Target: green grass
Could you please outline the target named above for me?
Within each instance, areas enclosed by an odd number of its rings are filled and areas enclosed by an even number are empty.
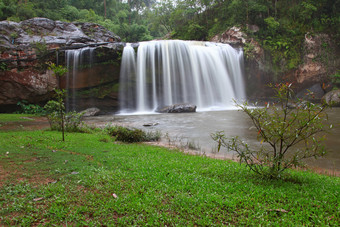
[[[0,113],[0,123],[17,122],[23,121],[27,121],[34,120],[30,118],[35,116],[36,115],[28,114],[6,114]]]
[[[141,144],[117,144],[105,134],[66,133],[66,142],[60,142],[60,132],[44,131],[20,131],[18,132],[0,132],[0,168],[1,173],[0,206],[0,225],[36,225],[41,224],[54,225],[113,225],[124,226],[135,225],[140,226],[149,225],[156,226],[171,225],[188,226],[241,225],[280,225],[284,226],[317,225],[337,225],[340,220],[339,203],[340,183],[339,178],[319,175],[307,172],[289,171],[291,176],[284,180],[273,181],[261,179],[250,173],[244,167],[232,162],[184,154],[180,152]],[[111,194],[117,194],[117,199]]]

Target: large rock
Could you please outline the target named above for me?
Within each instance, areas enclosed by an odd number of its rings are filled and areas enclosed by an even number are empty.
[[[332,91],[331,91],[325,94],[322,98],[322,103],[323,103],[336,107],[340,107],[340,90],[334,90]]]
[[[93,108],[89,108],[85,110],[81,111],[81,112],[85,118],[86,117],[96,116],[100,113],[100,109],[99,109],[95,107],[91,107]]]
[[[307,33],[304,40],[303,47],[303,62],[298,68],[295,72],[295,78],[299,85],[300,84],[309,85],[317,83],[327,83],[329,80],[329,76],[335,73],[338,68],[340,64],[340,60],[337,54],[338,53],[337,46],[330,36],[326,34],[318,34],[312,35]]]
[[[160,108],[157,109],[156,112],[163,113],[183,113],[196,112],[196,110],[197,106],[192,104],[175,104],[173,105],[167,106]]]
[[[2,33],[0,37],[0,47],[12,49],[14,46],[24,47],[33,43],[42,43],[56,47],[68,46],[79,43],[88,44],[102,42],[116,42],[121,41],[119,37],[98,24],[88,23],[71,23],[59,21],[55,21],[45,18],[31,18],[33,19],[26,20],[19,23],[7,21],[0,21],[0,29]]]
[[[297,97],[301,99],[315,100],[319,100],[323,97],[325,93],[320,84],[316,84],[311,87],[308,88],[301,91],[297,94]]]
[[[120,38],[100,25],[91,23],[71,23],[59,21],[55,21],[45,18],[33,18],[19,23],[8,21],[0,21],[0,112],[7,112],[15,110],[17,101],[26,100],[30,103],[39,103],[43,104],[51,98],[52,92],[58,85],[57,80],[47,68],[46,62],[50,61],[56,63],[67,66],[68,62],[66,62],[67,56],[66,52],[71,49],[76,49],[89,46],[95,47],[93,61],[91,64],[95,65],[89,70],[88,63],[79,67],[77,78],[77,83],[70,88],[75,89],[82,89],[83,94],[88,94],[91,89],[95,91],[96,97],[85,97],[93,103],[102,103],[105,99],[105,105],[108,105],[106,99],[117,103],[116,98],[117,89],[104,89],[103,86],[112,87],[119,82],[120,60],[122,51],[125,44],[119,42]],[[67,83],[65,75],[60,81],[61,88],[65,88]],[[80,108],[85,109],[92,106],[94,104],[84,105],[88,102],[83,101]],[[73,80],[73,70],[70,70],[68,76],[69,80]],[[89,58],[87,53],[82,60]],[[113,96],[115,98],[108,98],[108,95]],[[103,110],[102,106],[99,107]]]
[[[57,86],[57,80],[50,71],[42,73],[32,70],[22,71],[13,70],[6,73],[0,72],[0,105],[14,105],[18,102],[22,100],[26,100],[31,103],[38,103],[43,102],[49,99],[53,93],[53,89]],[[7,111],[0,108],[0,112],[5,112]]]
[[[241,28],[237,27],[234,26],[223,33],[215,36],[210,40],[213,42],[217,42],[231,44],[236,44],[241,45],[246,43],[246,34],[241,31]]]

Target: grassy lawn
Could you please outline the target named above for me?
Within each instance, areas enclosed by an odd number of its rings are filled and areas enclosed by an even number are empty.
[[[103,225],[128,226],[132,225],[141,226],[149,225],[154,226],[185,226],[244,225],[321,226],[330,225],[337,226],[340,221],[340,181],[338,177],[330,177],[307,172],[289,171],[290,176],[285,180],[263,180],[248,172],[245,167],[234,162],[189,155],[174,150],[141,144],[116,144],[109,136],[99,133],[93,134],[67,133],[65,142],[60,142],[61,136],[59,132],[45,131],[17,131],[15,132],[0,132],[0,225],[87,225],[92,226]]]
[[[26,114],[6,114],[0,113],[0,125],[1,123],[14,122],[28,121],[35,120],[31,118],[35,116],[36,115]]]

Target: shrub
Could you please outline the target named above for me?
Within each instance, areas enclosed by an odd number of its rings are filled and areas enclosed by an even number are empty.
[[[70,132],[82,132],[83,130],[83,123],[82,119],[83,115],[82,113],[78,113],[74,111],[66,113],[65,114],[64,119],[64,123],[65,131]],[[51,130],[62,131],[62,122],[60,114],[56,111],[53,111],[47,115],[48,120],[51,128]]]
[[[340,71],[339,69],[336,73],[336,74],[330,76],[332,82],[336,87],[340,87]]]
[[[28,101],[24,100],[20,101],[16,104],[22,109],[19,111],[18,111],[19,113],[28,114],[41,115],[45,115],[46,113],[45,109],[42,107],[38,105],[28,103]]]
[[[74,111],[73,111],[65,114],[64,119],[64,123],[65,131],[68,132],[83,132],[83,123],[82,118],[83,114],[82,113],[78,113]],[[51,129],[52,130],[61,131],[62,129],[62,123],[60,115],[59,116],[58,112],[53,112],[47,115],[48,119]]]
[[[161,138],[159,137],[161,136],[159,132],[145,132],[142,130],[133,128],[131,129],[126,127],[120,126],[114,126],[108,125],[110,126],[106,126],[105,130],[106,130],[108,134],[116,138],[116,140],[129,143],[133,143],[149,141],[157,141]]]
[[[211,135],[213,139],[218,143],[218,151],[223,147],[236,152],[240,162],[246,163],[249,169],[262,176],[272,178],[280,178],[282,174],[287,168],[299,166],[303,165],[302,159],[310,158],[312,157],[316,158],[325,155],[325,148],[321,143],[324,138],[315,136],[320,132],[324,131],[325,128],[324,121],[328,118],[325,112],[326,106],[316,105],[307,101],[298,100],[293,102],[293,92],[291,88],[291,84],[280,84],[275,87],[278,103],[269,104],[263,108],[251,108],[247,103],[235,105],[250,117],[257,131],[258,139],[261,144],[259,149],[251,149],[248,144],[236,137],[229,139],[225,137],[224,132],[217,132]],[[292,146],[301,145],[293,150]]]
[[[82,121],[83,113],[78,113],[74,111],[66,113],[65,112],[65,107],[63,102],[64,92],[65,91],[60,90],[56,90],[57,98],[57,100],[50,100],[44,107],[45,111],[46,111],[49,123],[52,130],[63,131],[63,129],[68,132],[80,132],[82,131],[82,127],[81,127],[83,123]]]

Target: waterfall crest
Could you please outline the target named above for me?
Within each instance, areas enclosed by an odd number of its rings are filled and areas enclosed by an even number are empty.
[[[137,55],[131,45],[127,45],[124,49],[122,59],[120,81],[120,107],[121,113],[142,112],[153,112],[159,107],[180,103],[191,103],[197,105],[198,110],[225,109],[229,108],[233,106],[233,99],[240,100],[246,98],[242,72],[243,55],[242,51],[234,49],[230,45],[205,42],[184,41],[176,40],[170,40],[168,41],[159,41],[141,42],[138,48]]]

